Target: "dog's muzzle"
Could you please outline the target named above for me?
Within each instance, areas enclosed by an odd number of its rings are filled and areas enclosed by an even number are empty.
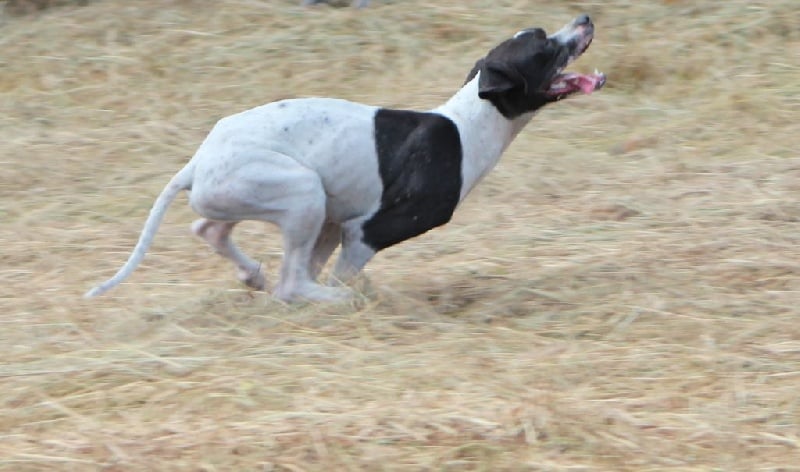
[[[583,54],[591,44],[594,36],[594,25],[589,16],[584,14],[577,17],[557,32],[550,36],[550,39],[559,43],[568,48],[569,54],[565,65],[561,67],[546,91],[548,95],[560,98],[579,91],[588,94],[603,87],[606,82],[606,75],[596,70],[593,74],[562,73],[563,69]]]

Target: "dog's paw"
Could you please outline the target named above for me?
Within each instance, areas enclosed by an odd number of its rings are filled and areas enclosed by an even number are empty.
[[[293,290],[288,291],[283,287],[278,287],[275,291],[274,296],[279,299],[285,302],[314,302],[331,303],[346,302],[351,300],[353,295],[352,291],[347,288],[339,287],[328,287],[314,283],[312,284],[306,284],[301,287],[297,287]]]
[[[266,279],[259,269],[255,271],[249,271],[238,269],[237,272],[237,278],[243,283],[247,286],[255,290],[260,291],[264,291],[266,288]]]

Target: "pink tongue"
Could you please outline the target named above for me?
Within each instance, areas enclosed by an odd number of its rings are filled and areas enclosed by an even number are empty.
[[[591,94],[594,90],[594,81],[588,77],[583,75],[576,75],[569,78],[568,82],[572,85],[582,90],[586,94]]]
[[[579,85],[582,90],[585,94],[591,94],[595,90],[596,82],[591,78],[584,76],[582,76],[580,80]]]
[[[603,80],[601,75],[592,75],[572,74],[567,78],[567,82],[583,91],[586,94],[590,94],[598,88],[598,84],[601,84]]]

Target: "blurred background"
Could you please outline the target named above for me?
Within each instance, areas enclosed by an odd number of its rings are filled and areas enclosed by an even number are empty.
[[[0,1],[0,378],[0,470],[248,470],[281,471],[348,470],[573,470],[790,471],[800,464],[799,222],[800,10],[794,1],[687,1],[373,0],[367,8],[300,5],[300,0],[52,0]],[[606,72],[609,84],[600,92],[559,102],[541,111],[448,225],[381,253],[369,266],[358,300],[343,306],[287,306],[237,285],[232,267],[188,233],[194,216],[181,196],[171,208],[143,265],[122,285],[102,298],[85,302],[80,295],[115,272],[132,250],[153,200],[220,118],[283,97],[332,96],[384,106],[425,110],[436,107],[456,91],[477,59],[520,29],[537,25],[551,32],[584,11],[592,16],[597,32],[591,49],[570,69]],[[237,239],[274,280],[281,256],[279,233],[271,226],[250,222],[238,228]]]

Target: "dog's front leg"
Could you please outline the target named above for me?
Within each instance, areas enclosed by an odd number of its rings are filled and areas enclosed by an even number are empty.
[[[328,222],[324,224],[315,244],[312,254],[311,259],[309,272],[312,280],[316,280],[336,247],[340,244],[342,231],[340,225]]]
[[[361,272],[364,267],[372,258],[377,253],[374,249],[363,242],[362,220],[354,220],[343,225],[342,238],[342,249],[329,281],[329,285],[338,285],[350,283],[353,278]]]

